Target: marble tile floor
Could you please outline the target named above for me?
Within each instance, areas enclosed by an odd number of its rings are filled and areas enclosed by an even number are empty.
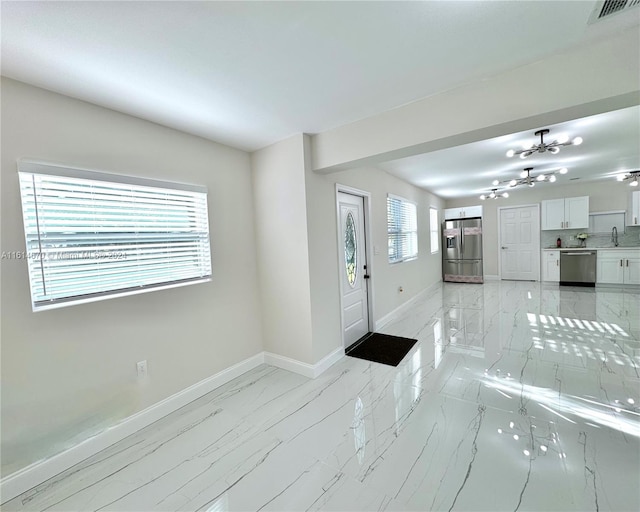
[[[446,283],[414,302],[410,310],[385,327],[384,332],[420,340],[397,368],[345,357],[314,381],[265,364],[2,506],[2,510],[114,510],[125,511],[168,510],[242,511],[275,510],[400,511],[404,510],[539,511],[640,511],[640,291],[632,290],[569,288],[526,282],[495,281],[483,285]]]

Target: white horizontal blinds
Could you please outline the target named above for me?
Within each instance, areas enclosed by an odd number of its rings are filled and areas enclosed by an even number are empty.
[[[417,257],[418,250],[417,235],[417,213],[415,204],[399,197],[388,195],[387,202],[388,240],[388,257],[390,263],[400,262]]]
[[[208,279],[211,275],[211,263],[208,226],[207,192],[141,185],[137,178],[133,184],[60,175],[19,172],[32,298],[34,309],[57,302],[67,302],[167,285]]]
[[[430,234],[431,254],[438,252],[439,248],[439,234],[438,211],[436,208],[430,207]]]

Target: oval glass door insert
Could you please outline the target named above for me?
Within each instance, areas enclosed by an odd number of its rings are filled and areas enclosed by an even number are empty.
[[[351,212],[349,212],[346,219],[345,232],[345,259],[347,279],[350,286],[354,287],[357,275],[357,258],[356,253],[357,245],[355,221]]]

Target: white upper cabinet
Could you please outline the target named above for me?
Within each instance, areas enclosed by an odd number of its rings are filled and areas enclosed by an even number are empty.
[[[565,198],[565,229],[580,228],[589,228],[589,197],[587,196],[579,197]]]
[[[634,226],[640,225],[640,191],[633,191],[631,194],[631,207],[630,214],[627,218],[627,225]]]
[[[541,212],[542,219],[541,226],[541,230],[558,230],[564,228],[565,204],[565,198],[549,200],[543,200],[541,204],[542,205]]]
[[[465,218],[482,217],[482,205],[471,206],[454,208],[449,208],[444,210],[444,220],[453,220]]]
[[[589,196],[576,197],[547,200],[541,202],[542,217],[541,228],[543,230],[580,229],[589,227]]]

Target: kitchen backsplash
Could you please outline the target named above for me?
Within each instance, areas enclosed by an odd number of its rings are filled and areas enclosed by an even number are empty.
[[[562,241],[562,247],[580,247],[580,240],[575,238],[578,233],[588,233],[588,229],[565,230],[559,230],[541,231],[541,248],[547,248],[556,247],[556,242],[559,237]],[[640,247],[640,226],[627,226],[624,232],[618,232],[618,239],[619,247]],[[586,248],[602,248],[615,247],[611,239],[611,234],[595,234],[588,237],[586,241]]]

